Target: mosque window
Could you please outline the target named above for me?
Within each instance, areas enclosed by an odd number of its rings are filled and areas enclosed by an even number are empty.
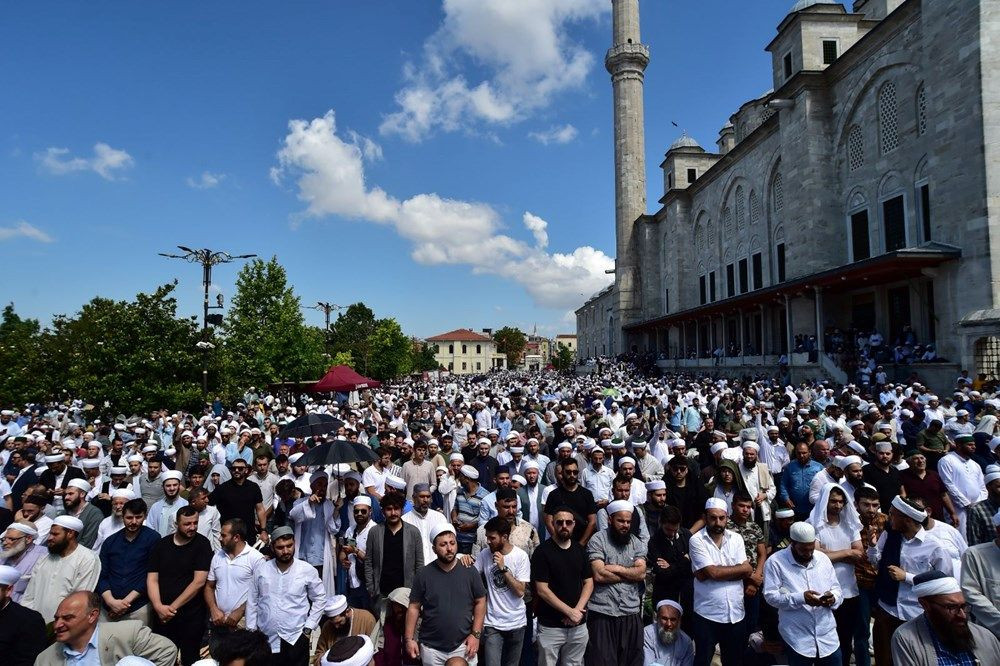
[[[738,269],[739,267],[739,284],[740,294],[748,292],[748,263],[746,258],[744,258],[739,260]]]
[[[731,236],[734,232],[732,211],[730,207],[726,206],[723,211],[724,219],[724,226],[725,232],[727,236]]]
[[[705,233],[705,229],[704,225],[699,224],[697,228],[696,233],[696,251],[699,256],[704,253],[706,244]]]
[[[759,197],[755,191],[751,191],[749,199],[750,205],[750,222],[752,226],[759,222],[761,213]]]
[[[709,293],[710,301],[713,302],[717,299],[716,284],[716,271],[711,271],[708,278],[709,286]]]
[[[467,354],[467,345],[462,345],[462,355]]]
[[[448,353],[450,354],[454,354],[454,346],[452,343],[448,348]]]
[[[927,104],[925,87],[921,85],[918,90],[916,99],[917,113],[917,123],[918,135],[922,135],[926,133],[927,127]]]
[[[828,65],[833,64],[836,60],[838,56],[838,44],[837,40],[823,40],[822,44],[823,64]]]
[[[668,171],[667,176],[667,188],[668,190],[673,189],[673,173]]]
[[[923,231],[923,238],[924,242],[932,240],[931,211],[929,192],[929,186],[926,182],[918,186],[918,192],[920,207],[922,231]]]
[[[871,257],[870,246],[868,211],[866,209],[855,212],[850,216],[851,232],[851,241],[852,257],[853,261],[859,261]]]
[[[707,300],[706,278],[705,274],[699,277],[699,284],[700,304],[702,305],[706,304]]]
[[[780,212],[783,208],[783,196],[782,177],[780,172],[775,175],[773,184],[772,185],[774,208],[776,212]]]
[[[735,268],[734,264],[731,263],[726,266],[727,292],[730,297],[736,295]]]
[[[848,162],[850,171],[854,171],[864,165],[863,137],[861,128],[855,124],[851,129],[848,136]]]
[[[778,282],[784,282],[786,278],[786,246],[784,242],[780,242],[776,246],[777,266]]]
[[[752,289],[756,290],[763,287],[763,271],[762,254],[758,252],[752,255]]]
[[[882,202],[885,252],[891,252],[906,247],[905,215],[904,198],[900,195]]]
[[[476,353],[477,355],[482,353],[481,345],[476,345]]]
[[[746,224],[745,215],[744,190],[742,186],[737,186],[736,191],[736,202],[735,200],[737,226],[740,230],[744,229]]]
[[[670,309],[669,288],[664,289],[664,313],[669,313]]]
[[[790,51],[784,55],[783,59],[783,63],[784,77],[786,80],[791,78],[793,72],[792,61],[792,55]]]
[[[881,150],[883,154],[889,153],[899,146],[898,123],[898,110],[896,88],[894,82],[888,82],[882,86],[879,94],[878,103]]]
[[[695,182],[697,178],[697,170],[694,168],[687,168],[687,181],[689,185]]]

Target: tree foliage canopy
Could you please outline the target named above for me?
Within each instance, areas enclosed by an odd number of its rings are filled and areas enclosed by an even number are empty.
[[[507,361],[507,368],[515,368],[519,363],[521,355],[526,347],[527,341],[525,334],[517,328],[506,326],[497,330],[493,335],[499,353],[505,354]]]

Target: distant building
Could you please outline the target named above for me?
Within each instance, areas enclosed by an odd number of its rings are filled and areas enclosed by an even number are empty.
[[[555,345],[554,349],[555,353],[558,353],[559,344],[568,348],[573,354],[575,358],[577,354],[577,338],[576,334],[558,334],[555,339]]]
[[[425,339],[427,343],[439,347],[435,358],[439,364],[454,374],[474,374],[487,372],[494,369],[506,369],[506,355],[497,352],[495,341],[489,335],[466,329],[458,329]]]

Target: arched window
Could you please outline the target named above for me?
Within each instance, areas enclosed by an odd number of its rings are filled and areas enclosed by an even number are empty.
[[[848,151],[848,160],[849,170],[853,172],[864,165],[863,139],[862,130],[858,125],[854,125],[849,132],[847,145]]]
[[[917,127],[918,135],[924,135],[927,130],[927,104],[925,87],[922,83],[917,91],[916,100],[916,105]]]
[[[734,233],[733,219],[731,207],[727,206],[723,209],[724,222],[724,226],[725,232],[728,236]]]
[[[761,210],[759,198],[755,191],[751,191],[749,198],[750,208],[750,221],[751,225],[755,225],[760,221]]]
[[[745,228],[746,222],[745,217],[745,213],[744,190],[742,186],[737,186],[735,195],[736,199],[735,203],[737,227],[741,230]]]
[[[780,172],[775,174],[772,186],[773,205],[775,212],[781,213],[783,207],[783,195],[782,176]]]
[[[696,241],[695,246],[696,252],[699,256],[704,254],[706,245],[706,236],[705,238],[706,231],[704,223],[698,223],[696,230]]]
[[[713,222],[710,219],[706,224],[706,245],[704,249],[705,254],[711,254],[715,251],[716,245],[716,241]]]
[[[895,84],[891,81],[884,84],[879,92],[878,103],[881,154],[887,154],[899,146],[898,125],[898,113],[897,94]]]

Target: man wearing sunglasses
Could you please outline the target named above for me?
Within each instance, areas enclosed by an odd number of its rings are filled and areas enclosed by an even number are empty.
[[[347,588],[346,593],[347,601],[350,607],[371,610],[371,601],[362,577],[368,534],[376,524],[371,518],[371,499],[366,495],[358,495],[353,502],[352,509],[355,526],[348,529],[342,543],[339,553],[341,567],[347,571]]]

